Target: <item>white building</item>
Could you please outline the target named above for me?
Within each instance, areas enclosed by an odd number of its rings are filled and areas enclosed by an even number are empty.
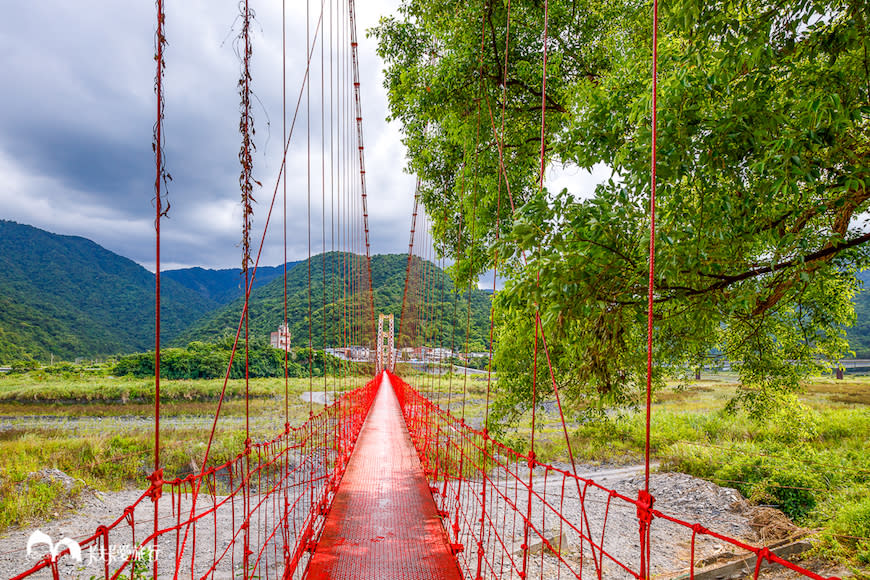
[[[272,347],[285,351],[289,351],[291,347],[291,334],[286,323],[282,323],[279,327],[277,332],[272,332],[270,335],[270,343]]]

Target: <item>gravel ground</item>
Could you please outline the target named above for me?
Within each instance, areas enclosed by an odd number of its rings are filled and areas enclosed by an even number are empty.
[[[311,402],[322,405],[330,405],[333,401],[333,397],[331,393],[325,393],[321,391],[313,391],[311,392],[304,392],[299,395],[299,399],[307,403]]]
[[[594,487],[584,490],[585,500],[581,505],[574,480],[566,480],[563,494],[562,478],[552,473],[535,477],[531,514],[534,529],[528,533],[527,577],[550,579],[573,577],[582,572],[583,576],[618,579],[634,577],[623,566],[635,572],[639,570],[640,552],[639,529],[636,506]],[[802,531],[790,523],[780,511],[765,507],[766,525],[758,526],[757,508],[750,506],[737,491],[680,473],[658,473],[651,476],[650,491],[656,499],[654,507],[665,514],[691,524],[697,523],[708,529],[751,545],[762,545],[759,535],[768,534],[768,542],[799,536]],[[487,547],[488,578],[518,578],[523,559],[524,530],[522,520],[513,514],[528,512],[528,488],[513,482],[498,482],[488,488],[487,519],[497,522],[492,529],[484,532],[484,543]],[[696,534],[692,558],[692,528],[657,517],[651,527],[651,573],[655,578],[677,578],[688,574],[692,561],[696,569],[745,557],[749,552],[707,535]],[[461,534],[450,539],[466,547],[460,555],[467,577],[475,577],[479,524],[469,527],[467,523],[480,521],[480,484],[464,482],[462,489],[452,483],[445,494],[439,489],[439,507],[449,509],[458,493],[463,499],[463,504],[474,508],[460,513]],[[635,498],[643,483],[642,467],[620,467],[608,469],[591,469],[581,474],[629,498]],[[767,579],[792,578],[781,567],[779,572],[767,573]],[[542,536],[560,553],[562,563],[544,543]],[[781,533],[776,539],[769,536],[773,527]],[[770,511],[778,514],[770,527]],[[825,566],[816,562],[817,570]]]
[[[632,578],[620,563],[637,572],[640,558],[639,530],[636,506],[594,487],[583,490],[586,499],[581,503],[573,480],[564,480],[557,475],[550,474],[546,477],[536,477],[533,486],[536,496],[532,499],[531,519],[535,529],[529,532],[528,577],[538,578],[543,568],[543,578],[570,577],[570,570],[595,578],[598,567],[606,578]],[[655,507],[668,514],[741,540],[755,540],[755,534],[747,517],[748,507],[736,491],[682,474],[653,474],[649,490],[657,499]],[[516,575],[522,562],[524,532],[522,522],[514,513],[528,513],[528,488],[513,482],[499,482],[488,492],[487,514],[501,528],[484,534],[488,550],[504,543],[504,550],[493,550],[499,555],[490,562],[492,578]],[[667,578],[678,576],[689,569],[692,530],[658,518],[651,527],[652,575]],[[642,473],[639,468],[619,468],[586,475],[628,497],[636,499]],[[451,485],[445,497],[452,498],[459,492],[465,505],[477,508],[460,515],[460,520],[479,521],[481,485],[464,483],[464,491]],[[695,550],[695,563],[715,556],[727,549],[723,543],[698,535]],[[543,547],[542,536],[560,551],[564,564]],[[476,549],[464,554],[468,559],[468,570],[476,568]],[[476,545],[477,537],[459,535],[459,542],[468,546]],[[586,539],[581,541],[581,531]]]
[[[608,493],[592,488],[586,492],[585,519],[575,487],[567,486],[562,501],[561,482],[548,473],[545,495],[543,474],[535,478],[535,489],[562,512],[566,519],[595,538],[596,547],[594,559],[588,540],[581,542],[579,534],[563,524],[560,536],[559,519],[537,499],[532,501],[532,520],[553,545],[562,544],[562,557],[576,570],[595,578],[596,558],[605,578],[630,578],[616,562],[622,562],[635,571],[639,560],[639,535],[635,506],[614,498],[608,505]],[[758,541],[758,531],[753,525],[753,510],[737,492],[681,473],[652,474],[651,491],[656,499],[655,507],[667,514],[753,544]],[[54,520],[32,527],[8,530],[0,538],[0,577],[9,578],[25,570],[46,551],[43,544],[29,561],[25,547],[30,534],[39,529],[56,542],[63,537],[81,540],[93,532],[99,524],[109,524],[142,494],[139,490],[110,493],[86,492]],[[229,545],[243,509],[241,497],[225,502],[216,515],[206,515],[195,529],[191,528],[181,567],[190,578],[191,554],[197,553],[192,566],[197,577],[206,571],[215,551],[220,555]],[[688,571],[692,531],[658,518],[652,525],[652,571],[657,578],[675,578]],[[502,497],[502,501],[491,500],[506,495],[522,513],[527,510],[527,491],[502,482],[490,490],[488,517],[500,523],[499,539],[489,533],[486,541],[493,546],[500,540],[515,562],[522,562],[523,529]],[[259,577],[274,577],[281,558],[280,540],[265,541],[276,525],[275,514],[281,514],[280,497],[269,498],[251,521],[252,546],[266,545]],[[110,536],[110,545],[122,551],[153,531],[153,504],[146,498],[132,514],[135,526],[124,520]],[[582,473],[629,497],[635,497],[643,476],[639,467],[598,468],[588,467]],[[543,548],[539,537],[532,531],[528,567],[529,577],[566,578],[564,569],[559,576],[556,557]],[[696,537],[695,563],[713,562],[743,555],[726,543],[700,535]],[[102,561],[86,550],[81,564],[62,557],[59,566],[60,578],[89,578],[102,575]],[[160,577],[171,577],[176,553],[176,534],[172,532],[161,537],[158,554]],[[222,559],[214,578],[231,578],[241,570],[241,542]],[[170,527],[178,518],[178,497],[174,507],[166,494],[160,503],[160,527]],[[490,578],[517,577],[504,555],[492,567]],[[480,484],[466,482],[461,492],[466,505],[479,505]],[[309,507],[307,501],[297,506],[291,527],[301,528]],[[208,510],[214,500],[208,495],[198,501],[197,512]],[[181,514],[190,513],[190,495],[181,496]],[[477,549],[466,550],[463,554],[475,569]],[[459,540],[468,547],[477,543],[475,539],[462,535]],[[49,570],[42,570],[34,578],[52,578]],[[471,522],[480,516],[472,510],[465,515]],[[766,579],[787,578],[783,575],[767,574]],[[254,505],[264,498],[254,495],[251,500]],[[610,557],[599,554],[602,546]],[[456,495],[452,487],[446,496]]]
[[[36,526],[7,529],[0,537],[0,578],[10,578],[29,569],[50,551],[46,543],[34,545],[32,555],[27,554],[28,539],[38,530],[46,534],[57,547],[63,537],[83,542],[101,525],[109,526],[121,516],[121,521],[109,534],[109,569],[115,572],[135,545],[154,531],[154,505],[147,496],[125,517],[125,510],[142,497],[143,489],[104,493],[86,490],[54,519]],[[214,578],[219,580],[241,577],[243,547],[240,514],[245,513],[243,497],[239,493],[233,498],[209,495],[204,486],[196,504],[196,514],[201,517],[195,525],[162,534],[155,553],[161,578],[172,578],[177,554],[181,554],[180,576],[201,578],[217,560]],[[283,566],[282,539],[283,491],[268,495],[252,493],[250,497],[252,515],[250,529],[251,562],[260,557],[257,574],[260,578],[277,578]],[[104,578],[104,565],[100,543],[92,548],[83,545],[81,563],[66,555],[58,560],[59,578]],[[192,494],[171,494],[167,486],[159,503],[159,528],[164,531],[189,518]],[[311,511],[311,494],[297,492],[302,487],[291,479],[287,491],[299,500],[288,513],[290,533],[294,535],[305,527],[305,519]],[[52,579],[51,568],[44,568],[30,578]],[[264,478],[258,490],[264,492],[273,484]],[[129,578],[131,570],[128,566],[123,575]],[[147,562],[150,554],[146,551],[142,559]],[[307,472],[299,479],[309,479]]]

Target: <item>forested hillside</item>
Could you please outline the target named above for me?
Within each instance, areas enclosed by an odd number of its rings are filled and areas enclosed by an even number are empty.
[[[134,262],[111,252],[82,237],[56,235],[31,226],[0,220],[0,339],[0,365],[30,359],[47,361],[52,357],[69,360],[79,357],[93,357],[145,350],[153,347],[154,321],[154,275]],[[163,337],[169,341],[199,317],[217,307],[216,303],[168,279],[163,286]]]
[[[441,346],[458,351],[465,351],[468,304],[464,290],[456,294],[453,282],[449,275],[432,263],[427,263],[414,255],[412,268],[419,272],[425,264],[433,279],[428,284],[426,308],[420,309],[419,300],[409,299],[405,322],[400,321],[407,266],[407,254],[376,255],[372,259],[372,273],[376,313],[394,314],[396,322],[397,346],[411,346],[411,336],[418,336],[417,345],[425,336],[425,344]],[[471,293],[471,315],[468,351],[480,351],[488,348],[489,340],[491,295],[475,288]],[[398,336],[400,327],[404,336]]]
[[[311,317],[315,331],[311,341],[315,348],[323,348],[325,333],[327,346],[340,344],[339,336],[344,330],[341,326],[341,309],[352,307],[351,292],[352,277],[347,270],[349,254],[334,252],[311,257]],[[427,327],[429,345],[438,334],[438,344],[459,350],[464,348],[466,329],[467,305],[464,295],[453,294],[453,285],[448,275],[433,265],[429,265],[434,277],[431,295],[439,298],[432,303],[428,317],[436,321]],[[373,255],[372,262],[375,312],[396,315],[397,334],[401,312],[407,264],[407,254]],[[283,321],[283,276],[252,292],[249,314],[250,333],[256,336],[266,337]],[[307,346],[309,333],[308,263],[303,261],[288,273],[288,322],[294,345]],[[242,309],[242,300],[238,299],[185,331],[174,342],[180,346],[193,341],[213,342],[236,331]],[[482,349],[488,343],[490,296],[474,289],[471,296],[471,350]],[[370,329],[357,327],[353,332],[357,336]],[[398,339],[400,346],[409,341]]]

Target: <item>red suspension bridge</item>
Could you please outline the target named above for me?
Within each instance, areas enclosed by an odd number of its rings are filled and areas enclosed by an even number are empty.
[[[375,376],[364,385],[353,385],[344,378],[323,379],[324,402],[331,383],[333,400],[296,427],[288,419],[271,440],[254,441],[246,421],[244,443],[233,460],[217,465],[209,459],[230,372],[229,366],[200,470],[186,477],[168,478],[160,462],[160,221],[166,214],[163,126],[163,72],[166,41],[163,1],[158,0],[155,44],[157,111],[154,139],[156,158],[157,292],[155,457],[147,488],[136,501],[77,544],[91,559],[99,578],[438,578],[606,578],[694,577],[699,563],[696,547],[712,539],[751,559],[750,577],[758,578],[765,566],[776,564],[808,579],[823,577],[784,559],[766,546],[753,545],[659,510],[649,485],[650,461],[647,451],[644,483],[631,493],[616,491],[578,473],[574,462],[562,469],[536,459],[533,422],[530,452],[523,454],[508,447],[445,408],[436,404],[393,373],[395,353],[391,317],[389,332],[376,319],[372,281],[362,115],[354,1],[350,0],[340,14],[313,14],[308,31],[305,74],[297,96],[295,113],[284,115],[284,157],[273,191],[258,249],[251,241],[254,185],[252,156],[250,8],[242,1],[241,163],[246,301],[239,319],[234,356],[247,358],[249,297],[267,230],[283,193],[286,249],[286,154],[302,140],[296,127],[302,101],[306,101],[309,192],[308,319],[320,299],[324,305],[321,330],[309,325],[308,347],[322,339],[323,347],[348,350],[359,345],[374,345]],[[338,259],[320,272],[311,271],[311,191],[311,73],[328,35],[329,67],[320,53],[321,99],[330,103],[329,135],[333,177],[332,250],[339,249]],[[424,338],[442,321],[429,303],[439,291],[431,264],[435,258],[428,219],[415,200],[399,334]],[[65,576],[65,565],[78,554],[68,548],[47,555],[15,578]],[[560,416],[561,402],[540,323],[536,320],[535,360],[550,375]],[[678,562],[658,555],[663,545],[680,546]],[[655,143],[652,152],[652,229],[654,235]],[[110,547],[124,544],[138,547],[119,558]],[[322,297],[312,296],[312,280],[322,278]],[[546,76],[542,86],[542,132],[546,102]],[[337,304],[327,322],[326,301]],[[540,178],[543,184],[544,159],[542,139]],[[320,389],[310,372],[310,391]],[[657,31],[657,4],[650,24]],[[564,417],[561,424],[571,453]],[[323,227],[322,251],[328,250]],[[650,338],[652,321],[652,292],[650,296]]]
[[[298,428],[288,427],[274,439],[246,446],[234,460],[186,477],[163,482],[159,473],[151,477],[151,486],[113,522],[109,522],[79,543],[84,552],[98,555],[99,578],[151,577],[151,565],[160,577],[209,578],[432,578],[693,578],[699,561],[694,548],[709,539],[729,545],[732,552],[754,556],[749,576],[757,578],[764,567],[778,563],[801,577],[822,578],[760,546],[751,545],[656,509],[650,495],[629,496],[507,448],[432,402],[387,370],[366,385],[345,393]],[[67,549],[54,556],[49,554],[29,570],[15,577],[62,577],[63,560],[74,557]],[[656,556],[658,547],[679,545],[688,548],[682,561]],[[141,549],[117,559],[110,546],[139,545]],[[636,542],[617,541],[631,535]]]

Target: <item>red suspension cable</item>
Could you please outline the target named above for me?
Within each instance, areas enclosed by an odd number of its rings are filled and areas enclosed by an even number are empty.
[[[411,220],[408,249],[408,255],[406,269],[406,274],[400,318],[399,317],[398,336],[400,337],[404,336],[403,331],[407,329],[408,323],[405,319],[410,315],[410,311],[408,300],[409,287],[411,283],[411,271],[417,219],[420,187],[420,179],[418,176],[415,190]]]
[[[366,276],[364,291],[368,293],[370,310],[371,314],[369,327],[372,337],[376,336],[375,327],[373,289],[371,277],[371,259],[368,217],[368,205],[366,179],[361,99],[358,48],[356,25],[355,0],[348,0],[352,69],[354,93],[354,110],[356,115],[357,137],[357,142],[359,153],[359,161],[362,222],[364,233],[365,255],[366,263],[365,268]]]
[[[658,34],[659,23],[658,16],[658,0],[653,0],[653,31],[652,76],[651,147],[650,234],[649,259],[647,337],[646,411],[645,426],[645,459],[644,488],[639,494],[639,502],[641,506],[638,511],[640,521],[641,573],[642,578],[648,578],[651,554],[650,537],[651,509],[655,500],[649,492],[650,466],[651,402],[653,354],[653,337],[654,321],[653,317],[655,268],[655,217],[657,148]]]
[[[155,57],[156,65],[155,82],[156,104],[156,120],[154,128],[153,145],[156,172],[154,185],[155,195],[155,341],[154,364],[155,397],[154,418],[154,470],[149,478],[151,483],[150,489],[154,516],[154,534],[158,532],[159,500],[162,493],[162,474],[160,458],[160,417],[161,395],[160,391],[161,369],[161,253],[161,219],[165,212],[163,208],[163,186],[168,178],[164,165],[163,133],[164,119],[164,106],[163,83],[165,65],[164,58],[164,49],[166,44],[165,29],[165,16],[163,0],[156,0],[157,28],[155,35]],[[158,578],[158,564],[156,559],[153,563],[153,580]],[[157,541],[155,536],[154,549],[157,550]]]
[[[656,191],[657,131],[657,84],[658,36],[658,0],[653,0],[653,43],[651,128],[652,132],[651,157],[650,225],[649,266],[648,290],[647,345],[646,409],[645,460],[645,490],[649,491],[650,459],[651,404],[653,349],[653,315],[654,293],[655,255],[655,215]]]

